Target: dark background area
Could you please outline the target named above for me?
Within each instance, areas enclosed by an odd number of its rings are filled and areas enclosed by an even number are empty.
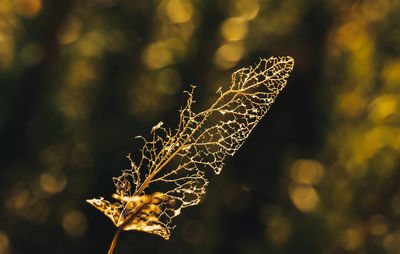
[[[400,253],[400,170],[399,166],[400,126],[400,2],[385,0],[348,1],[344,0],[171,0],[143,1],[115,0],[57,1],[35,0],[1,0],[0,9],[0,253],[106,253],[116,230],[109,219],[84,201],[88,198],[103,196],[109,200],[115,189],[111,179],[129,166],[128,153],[137,154],[141,144],[134,136],[150,137],[150,129],[160,121],[173,128],[178,122],[178,109],[187,101],[183,91],[196,84],[196,111],[205,110],[211,103],[219,86],[229,87],[232,72],[242,67],[256,64],[260,58],[289,55],[295,59],[295,68],[285,88],[267,114],[234,157],[228,160],[221,174],[211,178],[206,198],[197,206],[185,209],[174,221],[176,226],[169,241],[154,235],[131,231],[121,234],[115,253],[308,253],[334,254],[339,253]]]

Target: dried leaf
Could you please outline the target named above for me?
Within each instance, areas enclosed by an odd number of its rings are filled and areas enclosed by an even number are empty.
[[[294,65],[294,60],[290,57],[272,57],[267,60],[262,59],[255,67],[243,68],[233,73],[231,87],[225,91],[221,88],[217,89],[218,98],[210,108],[200,113],[192,112],[194,86],[188,94],[187,104],[179,111],[179,126],[174,130],[164,128],[162,121],[151,129],[152,139],[148,141],[144,137],[138,137],[144,141],[139,161],[134,162],[130,155],[128,157],[131,163],[131,169],[124,170],[121,176],[113,178],[117,193],[112,196],[118,201],[112,204],[103,198],[86,200],[101,211],[112,220],[115,226],[124,230],[137,230],[159,235],[169,240],[171,225],[171,219],[180,214],[182,208],[198,204],[205,193],[205,188],[208,183],[205,175],[207,171],[212,171],[216,174],[220,173],[226,158],[235,154],[260,120],[267,112],[279,93],[285,86],[290,73]],[[153,194],[145,194],[146,188],[157,188]]]
[[[158,220],[159,217],[162,212],[160,205],[167,197],[163,194],[158,192],[150,195],[132,196],[120,196],[114,193],[113,197],[120,201],[112,204],[108,201],[102,198],[98,199],[91,199],[86,201],[91,204],[102,212],[111,219],[116,227],[121,227],[122,225],[123,230],[137,230],[157,234],[167,239],[170,234],[169,228],[163,223]]]

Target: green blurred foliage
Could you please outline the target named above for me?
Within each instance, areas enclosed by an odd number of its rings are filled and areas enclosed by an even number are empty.
[[[193,84],[198,86],[196,97],[198,109],[203,109],[211,103],[219,86],[229,86],[231,73],[238,68],[256,63],[260,57],[290,55],[296,59],[295,70],[286,87],[270,111],[235,157],[228,162],[221,175],[211,179],[206,199],[198,206],[186,209],[175,221],[177,225],[169,241],[139,232],[123,232],[115,253],[324,253],[400,253],[400,169],[399,165],[400,129],[400,2],[387,0],[164,0],[142,1],[116,0],[55,1],[43,0],[1,0],[0,9],[0,253],[104,253],[108,248],[115,230],[111,222],[83,201],[94,196],[109,197],[114,190],[111,178],[120,174],[120,170],[129,167],[129,161],[123,157],[130,152],[134,154],[141,145],[132,138],[138,135],[148,136],[152,127],[161,120],[173,127],[177,122],[177,111],[185,100],[183,92]]]

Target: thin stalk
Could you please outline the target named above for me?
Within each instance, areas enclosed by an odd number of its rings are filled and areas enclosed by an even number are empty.
[[[109,249],[108,254],[113,254],[114,249],[116,245],[119,235],[122,229],[123,229],[133,221],[133,219],[135,219],[139,211],[141,211],[142,208],[148,204],[149,203],[143,203],[135,208],[135,209],[130,216],[124,223],[119,226],[117,231],[113,239]]]
[[[117,230],[115,235],[110,246],[109,251],[108,249],[108,254],[113,254],[114,249],[116,245],[120,232],[122,229],[122,227],[119,227],[118,230]]]

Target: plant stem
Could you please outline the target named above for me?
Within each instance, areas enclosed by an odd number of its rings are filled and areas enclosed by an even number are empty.
[[[116,245],[119,235],[120,231],[121,231],[122,227],[119,227],[116,233],[115,234],[115,235],[110,246],[109,251],[108,249],[108,254],[113,254],[114,249]]]

